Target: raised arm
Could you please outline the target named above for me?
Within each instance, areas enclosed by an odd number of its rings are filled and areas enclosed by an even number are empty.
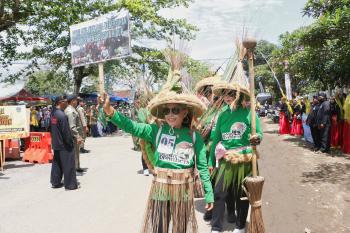
[[[121,113],[117,111],[115,111],[113,115],[109,120],[114,124],[126,132],[127,132],[137,137],[153,142],[153,134],[158,131],[157,126],[158,125],[154,125],[142,123],[138,123],[129,119],[130,118],[126,117]]]

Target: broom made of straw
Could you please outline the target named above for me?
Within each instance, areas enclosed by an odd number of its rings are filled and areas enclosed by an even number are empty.
[[[252,169],[252,177],[245,177],[244,184],[247,189],[247,195],[251,206],[251,210],[250,221],[248,227],[248,233],[264,233],[265,231],[263,220],[261,207],[262,203],[261,199],[264,182],[264,177],[258,176],[257,173],[257,165],[256,146],[253,146]],[[255,89],[254,76],[254,66],[253,57],[254,59],[253,51],[257,43],[255,39],[251,38],[246,38],[243,42],[243,46],[247,49],[248,53],[249,70],[250,90],[251,122],[252,126],[252,130],[251,135],[256,135],[256,128],[255,105],[255,97],[254,93]]]

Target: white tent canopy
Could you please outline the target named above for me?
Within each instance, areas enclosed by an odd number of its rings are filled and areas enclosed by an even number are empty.
[[[13,84],[5,83],[0,82],[0,100],[8,98],[15,95],[23,89],[25,85],[25,82],[23,81],[19,81]]]

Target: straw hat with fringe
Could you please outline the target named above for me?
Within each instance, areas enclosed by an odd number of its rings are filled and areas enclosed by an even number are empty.
[[[173,91],[167,91],[169,92],[165,92],[161,93],[149,103],[148,107],[150,111],[153,116],[162,119],[164,119],[164,115],[162,109],[166,104],[179,104],[183,105],[187,108],[189,109],[192,114],[192,116],[199,117],[205,112],[206,108],[206,107],[200,100],[197,96],[190,94],[179,94]]]
[[[250,91],[246,88],[242,86],[237,83],[234,82],[230,83],[223,81],[216,83],[213,87],[213,93],[218,96],[222,95],[222,92],[226,90],[228,91],[231,90],[236,91],[243,94],[249,99],[250,95]]]
[[[199,117],[206,111],[206,106],[202,103],[198,97],[190,93],[190,90],[183,90],[185,89],[189,89],[183,86],[179,86],[182,76],[180,71],[183,63],[185,59],[185,55],[183,53],[169,49],[163,53],[171,65],[168,76],[167,81],[158,95],[153,98],[149,103],[148,108],[153,116],[160,119],[164,119],[164,115],[162,109],[166,104],[179,104],[183,105],[190,110],[191,117]]]
[[[207,86],[212,86],[219,82],[220,82],[220,77],[218,76],[210,76],[212,77],[208,77],[201,80],[196,84],[195,89],[195,90],[197,93],[203,91],[203,89]]]

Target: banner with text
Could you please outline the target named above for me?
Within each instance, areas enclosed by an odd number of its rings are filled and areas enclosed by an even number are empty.
[[[89,21],[74,25],[70,27],[72,61],[72,67],[84,66],[88,64],[97,63],[124,57],[131,55],[131,44],[130,35],[129,16],[129,12],[125,10],[120,11],[114,11],[102,16]]]
[[[20,105],[16,106],[0,106],[0,140],[19,138],[24,138],[29,136],[30,127],[29,118],[30,118],[28,112],[25,107],[24,105]]]
[[[290,100],[292,99],[292,93],[291,82],[289,73],[285,73],[285,79],[286,95],[287,99]]]

